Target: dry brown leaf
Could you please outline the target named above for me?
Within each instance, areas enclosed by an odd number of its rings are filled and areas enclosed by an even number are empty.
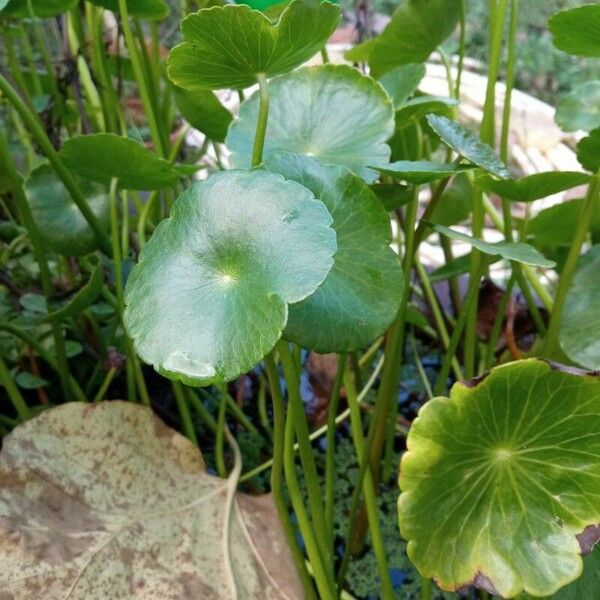
[[[199,452],[185,437],[167,427],[147,408],[124,402],[108,402],[97,405],[70,403],[48,411],[21,426],[5,439],[0,458],[0,600],[122,600],[296,599],[304,596],[270,496],[252,497],[235,492],[240,467],[226,480],[209,475]]]

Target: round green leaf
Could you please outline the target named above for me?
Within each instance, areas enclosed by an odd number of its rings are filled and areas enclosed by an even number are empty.
[[[369,49],[368,60],[372,75],[378,78],[390,71],[397,66],[408,63],[420,63],[426,61],[430,54],[447,38],[452,34],[459,20],[461,12],[461,0],[405,0],[399,6],[386,28]]]
[[[570,246],[576,233],[584,203],[583,198],[557,204],[539,212],[529,223],[528,234],[534,236],[537,245],[550,247],[559,246]],[[590,227],[590,232],[595,233],[600,231],[600,202],[595,206]]]
[[[460,232],[438,224],[431,224],[431,227],[437,232],[451,239],[466,242],[483,253],[492,256],[500,256],[504,259],[534,266],[550,268],[554,267],[557,263],[547,259],[534,248],[527,244],[518,242],[504,242],[490,243],[467,235]]]
[[[588,81],[578,86],[570,93],[562,97],[558,105],[555,117],[557,124],[565,131],[575,131],[579,130],[590,131],[596,128],[600,127],[600,81]]]
[[[422,80],[426,74],[426,66],[422,64],[408,64],[402,65],[390,71],[380,78],[380,83],[388,93],[392,99],[396,110],[400,109],[408,99],[409,97],[413,95]]]
[[[391,102],[383,88],[372,79],[347,66],[326,65],[312,68],[303,68],[269,82],[270,105],[264,152],[265,159],[280,151],[312,156],[326,164],[338,164],[348,167],[368,182],[374,181],[379,175],[365,166],[371,163],[383,163],[389,160],[390,150],[385,142],[393,133],[393,111]],[[245,168],[250,166],[260,98],[256,93],[242,104],[238,118],[232,125],[226,142],[232,152],[231,161],[235,166]]]
[[[23,371],[18,373],[15,379],[18,386],[24,389],[33,390],[39,389],[49,385],[48,381],[30,372]]]
[[[155,20],[163,19],[168,16],[170,11],[169,6],[164,0],[127,0],[127,7],[128,11],[131,16],[144,19]],[[119,0],[88,0],[93,4],[97,5],[119,14]]]
[[[245,88],[256,82],[258,73],[271,76],[287,72],[302,64],[319,51],[336,28],[339,18],[339,8],[331,3],[318,0],[294,0],[282,14],[277,24],[273,25],[264,14],[245,5],[231,5],[206,9],[190,15],[182,21],[183,42],[171,51],[168,61],[168,74],[173,82],[184,88],[200,86],[213,89],[232,88]]]
[[[100,134],[84,135],[71,138],[65,142],[59,154],[65,165],[81,177],[109,185],[113,178],[118,179],[121,189],[152,190],[173,186],[181,176],[172,165],[132,139],[112,134]]]
[[[337,235],[338,250],[334,257],[334,265],[326,280],[312,295],[301,302],[290,306],[288,322],[284,334],[286,338],[302,346],[322,353],[351,351],[365,346],[385,331],[397,313],[403,286],[403,275],[397,256],[391,248],[391,233],[388,215],[374,194],[361,179],[342,166],[325,166],[313,158],[283,153],[272,158],[264,164],[267,168],[303,185],[325,204],[333,219],[333,228]]]
[[[407,441],[408,452],[403,455],[400,470],[399,522],[402,535],[408,540],[407,550],[410,558],[425,577],[433,577],[444,590],[455,590],[472,582],[483,586],[508,599],[523,590],[536,596],[548,595],[577,578],[583,569],[577,534],[600,521],[600,478],[600,378],[567,371],[535,359],[502,365],[481,380],[455,384],[448,398],[436,398],[425,404],[411,428]]]
[[[577,157],[581,165],[586,169],[593,172],[597,172],[600,168],[600,127],[590,132],[588,136],[580,140],[577,146]]]
[[[233,115],[219,100],[212,91],[202,88],[194,88],[187,90],[173,85],[173,96],[178,108],[185,119],[195,128],[202,132],[212,140],[224,142],[230,125],[233,119]]]
[[[580,260],[579,266],[573,278],[563,311],[559,334],[559,338],[562,349],[569,358],[584,367],[593,370],[600,370],[600,245],[592,247]]]
[[[457,99],[441,96],[417,95],[410,99],[399,109],[397,109],[395,116],[396,129],[402,129],[418,121],[430,113],[437,114],[444,116],[452,116],[453,108],[458,105]]]
[[[549,21],[549,27],[554,39],[554,45],[559,49],[574,55],[590,57],[600,57],[600,4],[590,4],[555,14]]]
[[[590,182],[590,176],[580,172],[564,172],[555,171],[538,173],[515,180],[498,180],[490,176],[483,176],[477,179],[477,183],[484,191],[494,193],[508,200],[526,202],[531,202]]]
[[[286,323],[289,303],[299,302],[314,292],[330,271],[336,249],[335,233],[330,227],[331,217],[322,203],[308,190],[294,181],[285,181],[281,175],[265,172],[232,170],[218,173],[187,190],[175,203],[170,217],[159,224],[127,280],[125,324],[140,356],[164,375],[191,384],[203,384],[232,379],[253,367],[277,342]]]
[[[396,162],[380,166],[374,165],[369,165],[374,169],[380,173],[392,176],[413,184],[422,184],[432,182],[440,179],[444,179],[474,168],[474,166],[464,165],[458,165],[454,163],[449,164],[427,161],[396,161]]]
[[[30,17],[28,1],[31,1],[31,5],[34,15],[41,18],[47,18],[59,15],[66,12],[78,4],[78,0],[9,0],[1,14],[13,17]]]
[[[45,244],[52,250],[60,254],[78,256],[92,252],[98,248],[96,236],[72,199],[67,190],[50,165],[42,165],[31,173],[25,184],[25,191],[32,213],[34,221]],[[93,213],[108,230],[109,224],[109,203],[106,189],[99,184],[80,178],[79,185]]]
[[[574,582],[563,588],[551,597],[551,600],[597,600],[598,591],[600,588],[600,547],[597,546],[593,551],[586,555],[583,559],[584,567],[583,574]]]
[[[429,124],[442,140],[447,145],[458,154],[469,160],[485,170],[502,179],[508,179],[510,176],[506,166],[494,152],[492,148],[478,139],[473,133],[459,123],[445,117],[431,114],[427,118]]]

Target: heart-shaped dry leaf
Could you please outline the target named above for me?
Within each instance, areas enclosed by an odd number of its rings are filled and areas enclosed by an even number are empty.
[[[125,402],[108,402],[96,405],[70,403],[48,411],[15,429],[5,440],[0,457],[0,597],[4,600],[110,600],[120,598],[154,600],[263,599],[296,599],[304,596],[270,496],[251,497],[235,492],[239,464],[227,480],[208,475],[200,453],[186,438],[165,426],[148,408]]]
[[[408,555],[425,577],[434,577],[443,589],[454,590],[471,583],[492,589],[502,597],[512,598],[523,590],[535,596],[550,595],[579,576],[582,569],[581,552],[588,550],[598,536],[594,527],[600,520],[600,378],[532,358],[495,368],[486,378],[454,385],[449,398],[436,398],[425,404],[412,426],[407,441],[408,452],[403,455],[400,471],[399,523],[402,534],[408,541]]]
[[[332,219],[325,206],[305,187],[280,175],[259,171],[228,170],[212,175],[208,180],[194,185],[178,198],[173,207],[170,218],[160,222],[127,281],[125,323],[140,356],[166,376],[194,385],[205,385],[215,381],[230,380],[250,369],[274,347],[287,321],[288,305],[302,300],[313,293],[325,279],[333,264],[332,257],[337,249],[335,232],[329,227]]]

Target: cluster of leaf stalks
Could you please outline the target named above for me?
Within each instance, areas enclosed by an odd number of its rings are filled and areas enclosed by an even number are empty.
[[[213,434],[218,475],[227,476],[227,422],[257,430],[231,396],[227,383],[262,357],[261,377],[268,382],[273,413],[270,422],[264,392],[259,400],[262,425],[273,436],[272,459],[240,476],[244,482],[269,469],[271,489],[308,598],[343,598],[347,563],[368,535],[376,559],[382,598],[394,597],[377,504],[380,485],[394,472],[394,442],[399,433],[397,400],[405,351],[413,333],[436,340],[441,351],[441,367],[429,395],[446,395],[451,380],[473,379],[507,358],[496,351],[516,288],[524,299],[537,331],[530,355],[596,368],[559,341],[562,319],[582,250],[593,234],[600,190],[599,175],[559,173],[537,180],[511,180],[504,164],[510,164],[509,137],[519,10],[519,0],[490,0],[489,63],[485,106],[478,137],[457,123],[465,52],[465,1],[404,2],[383,35],[348,52],[356,67],[324,67],[320,74],[339,74],[340,86],[368,87],[382,113],[379,138],[354,162],[335,173],[319,163],[319,148],[281,143],[281,150],[307,156],[281,158],[266,150],[280,142],[268,126],[287,73],[318,52],[326,63],[325,42],[339,19],[332,5],[311,0],[293,1],[282,19],[297,46],[273,40],[272,58],[266,60],[250,34],[242,51],[235,36],[219,38],[218,28],[184,28],[184,43],[171,52],[167,77],[159,24],[169,10],[162,1],[65,1],[49,7],[41,0],[10,0],[0,15],[4,44],[0,83],[4,127],[0,139],[3,286],[9,305],[1,322],[0,381],[12,406],[0,419],[4,432],[49,405],[71,400],[98,402],[120,393],[127,400],[153,406],[153,374],[142,365],[147,362],[168,379],[183,433],[197,444],[196,419]],[[286,178],[308,188],[306,206],[319,197],[306,181],[331,178],[384,205],[365,214],[376,221],[380,210],[396,223],[394,244],[399,256],[388,262],[386,234],[374,240],[385,248],[372,269],[389,268],[396,280],[375,279],[374,288],[388,299],[376,324],[366,308],[362,325],[377,334],[366,340],[348,326],[355,338],[345,342],[343,327],[308,350],[336,352],[339,360],[324,427],[310,432],[301,392],[301,342],[311,329],[327,329],[331,323],[318,311],[286,321],[294,306],[310,300],[337,259],[326,209],[306,222],[306,248],[295,238],[288,257],[314,263],[315,276],[297,267],[298,278],[315,279],[298,293],[282,273],[269,274],[236,256],[218,263],[219,286],[237,282],[238,268],[256,269],[257,287],[265,286],[265,305],[276,295],[284,308],[264,316],[274,331],[256,324],[259,350],[240,348],[253,345],[250,333],[233,331],[225,321],[213,340],[197,338],[197,345],[240,345],[227,351],[223,364],[197,360],[187,347],[166,357],[161,352],[181,342],[158,327],[179,318],[193,332],[195,305],[156,302],[153,293],[167,277],[167,227],[172,245],[197,243],[184,229],[193,222],[194,191],[187,205],[178,195],[189,188],[194,171],[224,171],[222,185],[231,185],[223,154],[226,137],[233,163],[250,175],[249,190]],[[529,209],[520,220],[513,219],[513,202],[529,202],[587,182],[588,188],[565,252],[537,244],[560,263],[558,283],[549,291],[544,273],[555,266],[531,245]],[[336,553],[334,531],[336,426],[348,420],[360,473],[351,499],[344,555]],[[448,98],[429,97],[417,91],[425,61],[457,27],[461,46],[455,69],[440,50],[448,75]],[[487,341],[479,339],[476,328],[480,283],[500,257],[510,272]],[[419,248],[436,235],[444,252],[453,311],[445,311]],[[259,86],[235,120],[211,89],[229,89],[243,101],[252,84]],[[215,385],[221,398],[217,415],[208,412],[197,385]],[[460,180],[464,214],[457,219],[448,214],[449,193]],[[217,20],[237,10],[211,1],[197,15]],[[22,298],[27,290],[41,291],[44,301],[38,312],[23,310]],[[428,11],[431,22],[444,22],[439,32],[425,29],[409,36],[409,28]],[[504,104],[500,121],[496,109],[496,85],[505,59],[506,74]],[[326,437],[325,473],[318,473],[312,441]],[[598,171],[598,147],[591,132],[584,165],[591,171]],[[205,134],[199,150],[185,145],[191,125]],[[504,244],[483,242],[487,222],[503,234]],[[454,257],[451,239],[465,242],[472,248],[467,259]],[[32,376],[25,394],[14,378],[26,363]],[[259,17],[240,10],[238,26],[252,30]],[[298,204],[279,219],[287,224],[308,207]],[[261,16],[264,39],[276,40],[275,28]],[[470,219],[472,237],[448,228]],[[286,293],[273,292],[261,277],[276,279]],[[385,141],[391,146],[391,161],[376,152]],[[431,580],[423,577],[422,598],[431,598]],[[314,20],[313,34],[300,32],[304,18]],[[520,359],[526,354],[512,343],[508,358]],[[37,266],[18,272],[30,252]],[[131,110],[138,95],[144,124]],[[246,60],[269,63],[260,71],[246,65]],[[415,309],[417,299],[427,308],[428,320]],[[169,279],[164,296],[180,293]],[[245,291],[238,311],[255,298]],[[69,341],[79,344],[78,355],[69,354]],[[285,247],[272,250],[285,263]],[[369,243],[358,236],[357,254]],[[339,303],[355,301],[337,291]],[[275,23],[281,14],[275,7],[269,15]],[[311,254],[325,238],[322,255]],[[95,211],[91,198],[104,197]],[[360,73],[368,69],[378,83]],[[332,152],[322,162],[336,162]]]

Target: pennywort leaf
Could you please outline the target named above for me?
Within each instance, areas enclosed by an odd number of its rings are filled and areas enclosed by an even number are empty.
[[[183,42],[171,51],[168,61],[168,74],[172,81],[180,87],[203,87],[213,89],[232,88],[236,89],[248,87],[256,82],[259,73],[271,76],[288,72],[312,57],[326,42],[335,29],[339,20],[339,8],[330,2],[318,0],[293,0],[285,10],[275,26],[264,14],[245,5],[216,6],[187,16],[182,23]]]
[[[351,351],[366,346],[384,332],[398,311],[403,284],[403,273],[397,256],[390,246],[391,233],[388,215],[373,193],[360,178],[343,166],[325,166],[313,158],[284,153],[271,157],[265,164],[267,168],[303,185],[325,204],[333,219],[332,227],[336,233],[338,246],[332,269],[322,285],[308,298],[290,306],[289,317],[284,336],[299,345],[322,353]]]
[[[553,36],[554,45],[559,49],[574,55],[590,57],[600,57],[600,38],[598,34],[600,27],[600,4],[594,3],[557,13],[549,20],[549,28]]]
[[[494,257],[499,256],[507,260],[513,261],[534,266],[551,268],[555,266],[555,262],[547,259],[534,248],[528,244],[517,242],[504,242],[490,243],[467,235],[460,232],[438,224],[431,224],[431,227],[437,232],[451,239],[465,242],[483,253]]]
[[[579,266],[573,278],[564,307],[560,326],[559,339],[562,349],[569,358],[583,367],[593,370],[600,370],[600,245],[591,248],[580,260]]]
[[[445,117],[431,114],[427,118],[429,124],[445,144],[457,153],[483,169],[502,179],[509,179],[509,174],[506,166],[494,152],[492,148],[479,140],[476,136],[461,124]]]
[[[41,18],[47,18],[56,16],[68,11],[78,3],[78,0],[10,0],[2,10],[0,17],[5,15],[12,17],[29,17],[29,1],[31,4],[31,8],[34,15]]]
[[[589,133],[589,135],[581,139],[577,145],[577,158],[582,166],[589,171],[595,172],[600,169],[600,128],[596,128]]]
[[[460,15],[460,0],[404,0],[398,8],[384,31],[369,45],[367,53],[369,65],[373,76],[377,78],[390,71],[397,66],[409,63],[420,63],[425,62],[431,53],[447,38],[452,34],[458,22]]]
[[[484,191],[494,193],[508,200],[526,202],[532,202],[590,182],[591,177],[584,173],[567,171],[563,172],[557,171],[545,172],[523,177],[517,180],[510,179],[506,180],[499,180],[489,176],[483,176],[477,179],[477,183]]]
[[[170,11],[169,6],[165,0],[127,0],[127,7],[128,11],[131,16],[144,19],[155,20],[163,19],[168,16]],[[117,13],[119,12],[119,0],[88,0],[93,4],[97,5]]]
[[[154,190],[172,186],[179,180],[180,174],[172,165],[134,140],[113,134],[99,133],[100,134],[82,135],[71,138],[65,142],[59,154],[65,165],[78,175],[104,184],[108,186],[113,178],[119,179],[120,188],[136,190]]]
[[[570,92],[561,98],[557,107],[555,118],[558,125],[565,131],[575,131],[579,130],[590,131],[596,128],[600,127],[600,81],[588,81],[577,86]]]
[[[468,165],[458,165],[454,163],[449,164],[427,161],[397,161],[383,166],[373,165],[369,165],[374,169],[380,173],[392,176],[413,184],[420,184],[429,183],[440,179],[444,179],[471,169],[476,167]]]
[[[232,170],[215,174],[207,180],[194,185],[177,199],[169,218],[160,223],[142,253],[127,282],[126,295],[125,325],[141,358],[167,377],[195,385],[230,380],[251,368],[274,347],[287,321],[289,304],[299,302],[314,292],[330,271],[337,246],[335,232],[330,228],[331,217],[323,204],[305,187],[280,175],[265,172]]]
[[[341,165],[348,167],[368,182],[374,181],[379,175],[365,165],[372,163],[383,163],[389,160],[390,150],[385,142],[394,131],[392,103],[383,88],[372,79],[363,75],[353,68],[340,65],[326,65],[312,68],[302,68],[269,82],[270,105],[264,153],[266,161],[276,152],[284,151],[311,156],[326,164]],[[232,125],[227,138],[227,144],[232,153],[231,160],[235,167],[246,168],[250,166],[259,105],[258,93],[257,92],[241,105],[239,116]]]
[[[581,550],[577,535],[600,521],[600,509],[594,499],[598,491],[598,470],[600,466],[600,378],[550,365],[535,358],[499,366],[483,379],[453,385],[449,398],[436,398],[425,404],[412,426],[407,439],[408,452],[403,455],[400,470],[399,522],[402,535],[407,539],[409,556],[424,577],[434,577],[443,590],[455,590],[472,582],[502,597],[513,597],[523,590],[535,596],[547,596],[579,577],[582,569]]]
[[[173,94],[176,105],[185,119],[195,128],[211,139],[220,142],[224,142],[229,127],[233,119],[231,112],[225,107],[211,90],[200,88],[184,89],[173,85]]]
[[[79,256],[95,251],[98,246],[96,236],[72,199],[69,193],[50,165],[42,165],[33,171],[25,183],[24,189],[35,223],[44,242],[52,251],[69,256]],[[78,183],[91,209],[102,225],[108,229],[109,223],[109,203],[106,187],[79,177]]]

